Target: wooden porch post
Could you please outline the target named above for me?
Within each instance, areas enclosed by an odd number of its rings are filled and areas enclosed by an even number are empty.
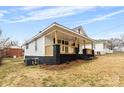
[[[79,52],[79,40],[76,36],[75,38],[75,52],[78,56]]]
[[[92,51],[94,49],[94,45],[92,41],[91,46]]]
[[[75,47],[77,47],[77,38],[75,36]]]
[[[57,32],[56,30],[55,33],[55,44],[58,44]]]
[[[94,47],[94,43],[92,41],[91,45],[92,49],[92,56],[94,57],[95,56]]]
[[[57,31],[55,31],[55,38],[54,36],[55,40],[55,44],[53,46],[53,50],[54,62],[56,62],[51,64],[60,64],[60,45],[58,44],[58,40]]]
[[[84,39],[84,50],[86,48],[85,41]]]

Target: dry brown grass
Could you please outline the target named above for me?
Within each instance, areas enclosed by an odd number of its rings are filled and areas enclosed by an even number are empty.
[[[102,56],[97,57],[97,59],[89,61],[85,61],[79,60],[72,62],[68,63],[70,64],[52,65],[28,66],[24,66],[22,59],[4,59],[3,65],[0,68],[0,86],[15,86],[19,87],[24,86],[26,87],[31,86],[37,87],[38,86],[54,86],[52,87],[59,86],[63,87],[65,86],[72,87],[70,86],[77,87],[81,87],[96,86],[101,87],[106,86],[104,87],[119,86],[124,86],[124,53],[117,53],[113,54],[109,54]]]

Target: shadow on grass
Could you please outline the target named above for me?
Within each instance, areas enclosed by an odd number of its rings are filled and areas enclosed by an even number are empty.
[[[96,57],[92,60],[77,60],[69,62],[63,63],[64,64],[54,65],[49,65],[41,64],[40,67],[41,69],[50,70],[62,70],[69,69],[73,67],[79,66],[85,64],[90,64],[91,62],[95,62],[93,61],[97,59],[97,57]]]

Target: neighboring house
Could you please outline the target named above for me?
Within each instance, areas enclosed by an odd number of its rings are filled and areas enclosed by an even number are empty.
[[[121,52],[124,52],[124,45],[121,49]]]
[[[107,47],[107,40],[96,40],[94,44],[94,50],[96,55],[102,55],[108,53],[113,53],[113,50],[111,50],[108,48]]]
[[[3,49],[0,49],[0,59],[3,55]]]
[[[124,46],[120,47],[114,47],[114,49],[112,49],[116,52],[124,52]]]
[[[17,57],[22,57],[24,54],[23,48],[22,50],[20,47],[14,46],[10,46],[12,47],[2,49],[0,52],[0,56],[1,55],[4,57],[12,57],[10,58]]]
[[[86,44],[90,44],[93,45],[93,40],[87,36],[82,27],[80,26],[73,29],[68,28],[55,22],[46,28],[42,31],[41,31],[36,35],[24,43],[23,48],[24,46],[24,54],[25,62],[27,65],[31,65],[36,62],[39,62],[39,64],[60,64],[65,62],[74,60],[79,59],[86,59],[90,57],[90,56],[94,56],[94,52],[93,49],[86,49],[85,46]]]

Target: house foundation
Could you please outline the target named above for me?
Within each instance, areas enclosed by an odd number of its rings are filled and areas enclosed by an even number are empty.
[[[88,60],[92,57],[94,57],[94,50],[91,50],[92,53],[90,54],[88,54],[88,49],[83,49],[82,52],[84,53],[80,54],[79,53],[79,48],[77,48],[79,47],[75,48],[75,54],[60,54],[60,45],[57,44],[53,45],[53,56],[25,56],[25,61],[24,59],[25,65],[29,66],[30,65],[35,65],[39,64],[54,65],[63,64],[64,63],[73,61],[78,59],[83,60]]]

